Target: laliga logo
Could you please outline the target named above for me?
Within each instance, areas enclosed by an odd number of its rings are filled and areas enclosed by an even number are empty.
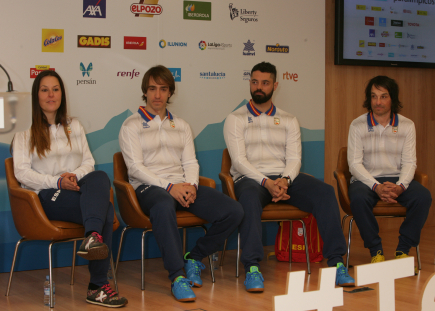
[[[186,6],[185,10],[188,12],[194,12],[195,8],[195,6],[193,5],[190,5]]]
[[[143,14],[160,15],[163,11],[163,9],[161,5],[157,4],[149,4],[133,3],[130,8],[131,13],[136,14]]]
[[[162,40],[159,41],[159,44],[160,48],[165,48],[166,46],[166,41],[162,39]]]
[[[199,44],[199,49],[201,50],[205,50],[207,46],[206,42],[204,41],[200,41]]]
[[[46,39],[44,42],[44,46],[48,46],[49,45],[54,44],[62,39],[62,36],[53,36],[51,37],[49,38],[51,39]]]

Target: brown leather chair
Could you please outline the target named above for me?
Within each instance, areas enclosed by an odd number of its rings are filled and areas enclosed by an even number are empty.
[[[10,290],[18,249],[22,242],[34,240],[47,240],[52,242],[49,245],[49,271],[50,285],[53,284],[52,280],[52,247],[54,243],[69,242],[73,241],[73,254],[72,261],[71,280],[70,284],[74,285],[74,278],[76,251],[76,242],[79,240],[84,240],[84,226],[70,222],[58,221],[52,221],[48,219],[41,205],[38,195],[34,192],[27,189],[21,188],[20,184],[14,174],[13,158],[7,158],[5,161],[5,168],[8,191],[12,215],[16,229],[22,238],[18,241],[16,245],[11,268],[6,295],[9,296]],[[50,286],[50,308],[54,307],[52,291],[52,287]],[[114,232],[119,226],[119,222],[115,215],[113,228]],[[113,192],[111,188],[111,201],[113,204]],[[113,260],[111,257],[112,272],[114,271]],[[117,292],[117,281],[114,275],[114,280]]]
[[[292,241],[292,221],[299,221],[302,223],[303,229],[308,271],[309,275],[311,273],[308,247],[305,224],[302,219],[310,215],[310,213],[302,211],[296,207],[285,203],[269,203],[263,210],[261,221],[264,222],[290,221],[290,237],[289,241]],[[219,173],[219,177],[222,183],[222,191],[233,199],[237,201],[234,189],[234,183],[230,172],[231,164],[231,160],[228,149],[224,149],[222,159],[221,172]],[[238,235],[238,243],[236,267],[236,277],[239,277],[240,247],[240,232]],[[227,241],[226,240],[221,258],[220,264],[222,267],[224,258]],[[289,246],[289,258],[290,270],[291,266],[292,248]]]
[[[352,225],[354,220],[350,206],[350,200],[348,194],[348,188],[350,184],[351,175],[349,169],[347,158],[347,147],[342,147],[339,151],[336,171],[334,171],[334,176],[337,182],[337,186],[341,208],[345,213],[342,219],[342,228],[344,231],[345,220],[350,217],[349,225],[348,240],[346,267],[349,268],[349,261],[351,241]],[[406,208],[398,203],[387,203],[380,200],[373,209],[373,214],[377,217],[406,217]],[[415,171],[414,179],[427,188],[428,180],[428,175],[418,171]],[[417,253],[418,269],[421,270],[421,264],[419,246],[416,247]]]
[[[146,233],[152,231],[152,225],[148,216],[142,210],[137,199],[135,191],[128,180],[128,171],[121,152],[116,152],[113,157],[114,177],[114,184],[119,208],[122,219],[128,225],[122,230],[118,253],[116,261],[116,267],[115,274],[117,272],[124,235],[127,230],[133,228],[139,228],[144,229],[142,236],[141,263],[141,290],[145,289],[144,269],[145,261],[145,237]],[[186,237],[186,228],[198,227],[202,227],[206,233],[207,229],[204,225],[208,222],[187,211],[176,211],[178,227],[183,229],[183,253],[185,253]],[[206,186],[213,188],[217,187],[214,180],[199,176],[199,185]],[[212,282],[215,282],[211,256],[209,256],[209,260]]]

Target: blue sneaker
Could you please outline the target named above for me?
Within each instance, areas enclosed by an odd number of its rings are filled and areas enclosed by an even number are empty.
[[[336,285],[346,287],[355,286],[355,281],[349,274],[347,269],[344,265],[344,264],[340,262],[337,264],[336,279]]]
[[[176,300],[182,302],[195,301],[196,297],[194,293],[191,288],[192,287],[191,282],[191,281],[183,276],[178,276],[175,280],[171,285],[171,291]]]
[[[184,259],[184,263],[185,261],[184,267],[186,274],[187,279],[191,280],[193,286],[200,287],[201,287],[203,283],[200,276],[201,276],[201,270],[205,270],[205,265],[200,262],[193,259],[186,259],[187,255],[191,254],[189,252],[185,254]]]
[[[248,292],[263,292],[264,290],[264,279],[262,275],[257,266],[251,266],[250,268],[250,272],[246,273],[246,278],[244,284]]]

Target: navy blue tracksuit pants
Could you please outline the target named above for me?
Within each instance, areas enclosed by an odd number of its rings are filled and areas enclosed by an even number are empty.
[[[408,188],[395,200],[407,209],[406,217],[399,230],[399,242],[396,250],[408,254],[411,247],[415,247],[419,244],[421,231],[428,216],[429,210],[432,200],[430,191],[413,179]],[[351,210],[358,227],[366,248],[369,248],[371,256],[376,256],[378,249],[383,252],[378,223],[372,211],[374,207],[380,199],[376,192],[371,190],[368,186],[359,181],[356,181],[349,185],[349,194]],[[381,178],[377,178],[378,182],[383,183],[387,181],[394,183],[398,181],[399,177],[385,177]]]
[[[114,209],[110,199],[110,190],[111,186],[110,181],[106,173],[102,171],[94,171],[85,176],[77,183],[81,190],[77,191],[52,189],[45,189],[39,192],[39,198],[43,208],[49,220],[54,220],[71,222],[83,225],[85,228],[85,232],[94,231],[98,232],[102,237],[109,249],[109,257],[103,260],[95,260],[89,262],[90,282],[96,285],[102,286],[107,283],[107,274],[109,267],[112,248],[112,240],[114,213]]]
[[[339,210],[333,187],[315,178],[305,174],[300,173],[295,179],[287,192],[291,199],[284,201],[280,201],[297,207],[302,210],[313,214],[316,219],[320,234],[324,242],[323,251],[323,256],[328,259],[328,266],[334,266],[339,262],[343,262],[342,256],[346,253],[346,244],[341,227]],[[249,271],[250,266],[258,266],[263,257],[262,231],[261,216],[264,207],[268,204],[272,202],[272,197],[267,189],[252,179],[246,177],[242,177],[235,181],[235,192],[239,202],[243,205],[245,216],[239,228],[241,239],[241,247],[243,250],[241,257],[241,261],[245,268],[245,272]],[[281,176],[267,176],[274,181]]]
[[[183,274],[184,263],[182,249],[182,243],[177,226],[176,211],[181,210],[188,211],[212,224],[205,236],[198,239],[195,247],[191,250],[190,254],[193,259],[200,261],[204,258],[219,250],[228,236],[237,228],[243,217],[243,210],[239,203],[220,192],[212,188],[204,186],[199,186],[195,202],[188,208],[184,208],[173,198],[171,194],[161,187],[146,185],[141,185],[136,190],[136,194],[141,207],[145,214],[148,215],[153,226],[153,232],[162,255],[165,269],[169,271],[169,278],[171,281]]]

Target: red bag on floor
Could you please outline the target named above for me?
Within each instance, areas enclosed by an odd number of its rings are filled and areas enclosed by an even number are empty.
[[[306,227],[310,262],[320,262],[323,258],[322,250],[323,248],[323,241],[320,236],[317,225],[316,219],[311,215],[303,219]],[[275,245],[275,254],[278,261],[289,261],[289,236],[290,222],[288,221],[278,223],[280,224],[276,238]],[[298,221],[293,221],[292,244],[292,262],[306,262],[306,258],[305,247],[302,224]]]

